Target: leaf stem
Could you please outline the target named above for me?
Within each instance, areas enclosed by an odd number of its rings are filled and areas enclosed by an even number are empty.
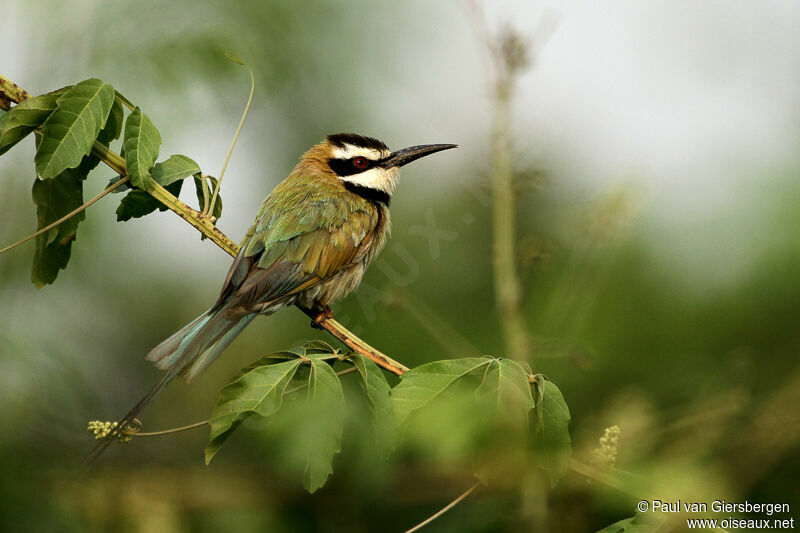
[[[449,504],[427,519],[408,530],[404,533],[412,533],[417,531],[438,518],[469,496],[472,492],[480,486],[481,482],[476,482],[476,483],[459,496]]]
[[[115,90],[115,99],[124,105],[132,112],[135,108],[134,104],[127,99],[123,94],[118,91]]]
[[[204,215],[212,215],[224,175],[227,166],[249,110],[253,99],[255,83],[254,73],[251,67],[240,60],[229,55],[228,57],[247,68],[251,78],[251,87],[247,103],[237,128],[216,184],[210,203],[206,204],[206,209],[202,210]]]
[[[208,419],[188,425],[154,432],[140,432],[137,430],[124,430],[121,432],[125,435],[136,436],[138,437],[142,436],[161,436],[197,428],[208,424]],[[285,391],[283,395],[292,394],[308,388],[308,384],[307,383],[286,391]],[[356,372],[357,368],[355,366],[338,372],[335,374],[340,377],[344,375]]]
[[[196,428],[201,427],[208,424],[208,420],[204,420],[199,422],[176,428],[152,432],[129,432],[123,431],[123,434],[127,434],[138,437],[143,436],[158,436],[180,432]]]
[[[126,175],[124,178],[111,185],[94,197],[82,205],[66,215],[45,227],[40,229],[34,233],[12,244],[0,249],[0,254],[4,253],[42,234],[59,225],[87,208],[108,194],[121,185],[127,182],[129,178]]]

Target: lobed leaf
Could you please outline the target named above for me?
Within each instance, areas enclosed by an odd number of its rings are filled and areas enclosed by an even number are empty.
[[[302,444],[306,459],[303,486],[310,494],[324,486],[332,470],[333,457],[340,452],[345,415],[345,406],[344,395],[339,378],[331,366],[323,360],[313,358],[310,363],[311,369],[308,379],[308,396],[302,410],[301,420],[304,427]]]
[[[151,175],[154,180],[163,186],[174,196],[179,196],[183,183],[183,179],[200,171],[199,166],[191,159],[182,155],[173,155],[165,161],[158,163],[152,168]],[[147,215],[156,210],[164,211],[169,208],[146,192],[138,189],[129,192],[122,200],[116,211],[117,221],[125,221]]]
[[[211,429],[208,445],[205,449],[205,463],[209,463],[223,443],[238,426],[251,415],[270,416],[281,408],[284,391],[302,362],[300,358],[275,364],[260,366],[251,366],[220,391],[220,397],[208,423]]]
[[[567,471],[568,461],[571,454],[571,440],[568,427],[571,419],[568,407],[560,391],[553,383],[538,375],[535,382],[537,393],[536,424],[533,437],[533,447],[536,452],[536,458],[539,465],[548,475],[553,488]]]
[[[52,179],[65,170],[74,168],[80,164],[84,156],[89,154],[95,141],[106,123],[114,102],[114,90],[112,86],[93,78],[81,82],[68,89],[58,97],[56,108],[44,122],[41,141],[38,147],[35,159],[37,173],[41,179]]]
[[[0,156],[12,147],[45,122],[45,121],[56,108],[58,97],[63,93],[64,89],[38,96],[22,102],[0,117]]]
[[[138,107],[137,106],[129,116],[125,124],[123,146],[127,172],[132,185],[142,190],[147,190],[152,180],[151,171],[158,156],[161,139],[159,132],[150,119]]]
[[[366,395],[368,405],[372,415],[377,447],[385,458],[390,454],[394,447],[395,436],[394,411],[391,395],[391,389],[383,373],[375,363],[360,354],[353,354],[353,361],[361,379],[360,384]]]
[[[405,373],[400,377],[401,381],[392,391],[393,404],[396,422],[398,426],[404,423],[413,412],[429,404],[448,389],[455,382],[471,372],[488,365],[494,360],[490,358],[461,358],[463,359],[445,360],[428,363],[415,368]]]

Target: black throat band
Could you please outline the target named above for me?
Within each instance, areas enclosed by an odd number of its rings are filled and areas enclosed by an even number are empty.
[[[391,197],[387,192],[378,189],[362,186],[343,180],[342,182],[347,190],[369,201],[377,203],[381,203],[388,207],[390,203]]]

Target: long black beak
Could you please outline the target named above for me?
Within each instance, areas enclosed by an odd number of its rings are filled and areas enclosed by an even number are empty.
[[[431,144],[429,145],[422,145],[409,147],[393,152],[385,159],[381,161],[380,165],[385,168],[397,167],[405,165],[422,157],[444,150],[455,148],[459,145],[451,144]]]

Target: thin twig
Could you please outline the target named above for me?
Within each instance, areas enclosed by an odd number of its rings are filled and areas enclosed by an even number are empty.
[[[255,81],[254,73],[251,67],[238,58],[230,54],[226,54],[228,58],[235,62],[244,66],[247,68],[251,78],[251,85],[250,92],[247,103],[235,133],[225,160],[215,186],[210,204],[206,204],[206,209],[203,210],[203,214],[213,216],[213,211],[218,195],[227,165],[230,159],[239,135],[241,131],[252,102],[254,93]]]
[[[427,519],[408,530],[404,533],[412,533],[420,529],[435,520],[448,511],[467,497],[476,489],[480,486],[481,482],[477,482],[449,504]]]
[[[123,430],[121,435],[132,436],[161,436],[197,428],[209,424],[209,419],[176,428],[175,428],[152,432],[140,432],[136,430]],[[283,395],[292,394],[308,388],[308,383],[304,384],[284,392]],[[357,371],[356,366],[337,372],[336,375],[340,377]]]
[[[91,205],[110,193],[115,189],[129,180],[128,176],[126,176],[105,189],[97,195],[82,205],[66,215],[47,226],[24,238],[4,248],[0,249],[0,254],[4,253],[42,234],[59,225],[87,208]]]
[[[149,436],[158,436],[180,432],[192,429],[203,426],[208,424],[208,420],[204,420],[199,422],[176,428],[152,432],[128,432],[123,429],[123,435],[129,435],[138,437]]]

